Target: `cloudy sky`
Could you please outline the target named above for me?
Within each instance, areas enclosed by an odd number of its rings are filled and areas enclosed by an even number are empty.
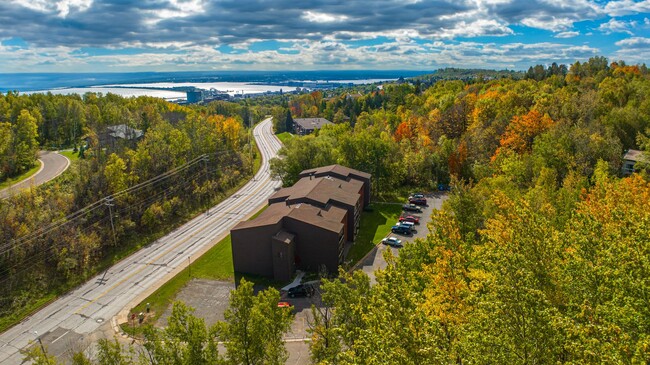
[[[0,0],[0,72],[110,72],[133,71],[382,69],[432,70],[443,67],[466,67],[524,69],[533,64],[568,63],[598,55],[631,63],[647,62],[650,55],[650,0],[430,0],[384,0],[364,1],[340,0]]]

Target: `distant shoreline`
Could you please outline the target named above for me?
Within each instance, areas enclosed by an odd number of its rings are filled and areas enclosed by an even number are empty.
[[[138,84],[165,83],[202,83],[233,82],[263,85],[277,85],[299,80],[313,80],[334,82],[379,79],[397,79],[401,77],[407,78],[430,73],[432,71],[394,70],[347,70],[343,71],[219,71],[195,72],[191,71],[175,72],[146,72],[124,73],[0,73],[0,92],[5,93],[9,91],[28,92],[66,89],[73,88],[84,88],[102,85],[111,85],[118,86]]]

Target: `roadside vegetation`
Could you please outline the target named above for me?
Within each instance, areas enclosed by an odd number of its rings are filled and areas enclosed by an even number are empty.
[[[68,158],[71,162],[71,163],[80,159],[80,154],[78,150],[77,151],[71,150],[63,150],[58,152],[60,153],[60,154]]]
[[[284,144],[288,140],[294,137],[294,135],[288,132],[284,132],[277,134],[278,139]]]
[[[57,179],[17,196],[0,201],[0,323],[0,331],[18,322],[27,314],[143,246],[165,234],[206,208],[210,204],[215,204],[248,179],[259,162],[258,150],[249,148],[246,128],[259,114],[239,104],[183,107],[158,99],[146,97],[127,99],[114,95],[87,94],[83,96],[41,95],[17,95],[10,92],[0,96],[0,121],[11,132],[37,129],[38,133],[32,136],[36,151],[40,145],[83,146],[83,157],[73,151],[64,153],[73,159],[76,166]],[[107,127],[121,124],[142,131],[143,136],[137,139],[111,138],[107,135]]]
[[[36,161],[34,166],[20,174],[15,176],[11,178],[6,178],[0,185],[0,190],[11,186],[20,182],[28,179],[38,172],[41,166],[40,162]]]

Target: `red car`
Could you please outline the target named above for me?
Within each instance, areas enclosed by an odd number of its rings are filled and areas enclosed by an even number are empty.
[[[415,224],[419,224],[419,218],[417,217],[412,216],[408,215],[410,216],[403,216],[399,218],[399,221],[402,222],[410,222]]]
[[[285,301],[280,301],[282,302],[278,302],[278,308],[291,308],[291,304]]]
[[[409,199],[409,203],[412,204],[425,206],[427,205],[427,201],[426,198],[414,198],[414,197]]]

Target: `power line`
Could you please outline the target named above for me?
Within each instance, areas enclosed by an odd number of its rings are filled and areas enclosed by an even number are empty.
[[[205,154],[197,157],[186,163],[160,175],[116,193],[111,196],[103,198],[77,211],[72,213],[61,219],[28,235],[15,239],[11,243],[6,243],[0,253],[1,256],[16,248],[20,245],[23,245],[41,236],[70,223],[88,213],[105,205],[107,198],[113,198],[121,196],[125,194],[139,190],[152,185],[165,179],[175,175],[204,160],[208,156]]]

